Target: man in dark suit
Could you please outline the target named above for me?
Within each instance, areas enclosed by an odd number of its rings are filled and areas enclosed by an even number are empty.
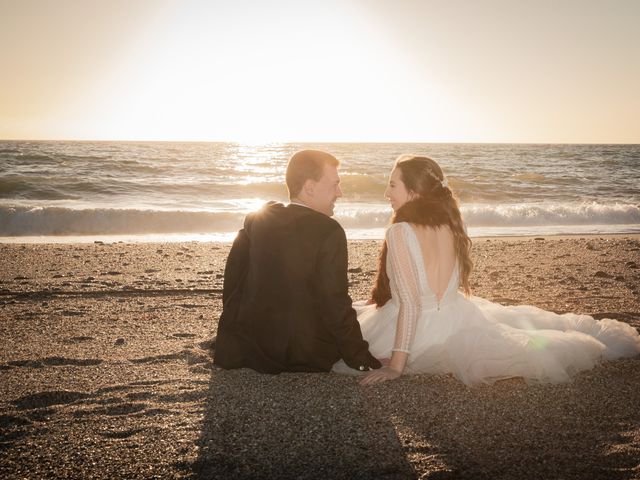
[[[346,236],[340,224],[332,218],[335,201],[342,196],[337,168],[339,161],[327,152],[304,150],[292,155],[287,167],[286,182],[291,202],[288,206],[271,202],[258,211],[247,216],[243,228],[235,239],[227,260],[223,292],[223,311],[220,318],[215,349],[215,364],[227,369],[247,367],[263,373],[329,371],[334,363],[342,358],[352,368],[363,370],[381,367],[380,362],[369,353],[367,342],[363,340],[359,324],[348,293]]]

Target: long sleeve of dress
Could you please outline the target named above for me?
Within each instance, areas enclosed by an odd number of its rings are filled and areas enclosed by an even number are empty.
[[[421,268],[413,257],[408,243],[412,232],[407,231],[412,227],[405,223],[393,224],[388,230],[386,237],[388,252],[388,273],[390,280],[396,284],[394,289],[392,285],[392,291],[399,304],[399,310],[393,351],[399,351],[409,353],[412,345],[416,329],[417,322],[421,312],[420,290],[420,280],[418,268]]]

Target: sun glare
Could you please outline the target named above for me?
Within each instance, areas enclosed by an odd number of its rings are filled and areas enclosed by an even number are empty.
[[[579,13],[564,4],[552,8],[536,2],[514,2],[499,10],[476,2],[377,2],[369,0],[308,2],[285,0],[258,2],[244,0],[207,2],[192,0],[178,2],[155,0],[92,2],[61,0],[34,8],[27,2],[10,3],[0,14],[0,44],[4,69],[0,81],[0,138],[20,138],[127,140],[203,140],[251,143],[311,141],[316,142],[536,142],[640,142],[637,118],[640,100],[635,90],[640,74],[638,51],[637,6],[617,6],[589,0]]]
[[[68,120],[83,118],[78,128],[93,127],[104,138],[146,139],[219,140],[258,144],[274,141],[376,141],[407,137],[447,141],[447,130],[455,124],[460,132],[465,126],[465,112],[453,102],[443,86],[414,69],[409,55],[400,50],[378,22],[355,4],[337,9],[333,4],[317,9],[315,17],[304,23],[293,23],[279,11],[263,8],[264,19],[255,16],[244,20],[240,28],[227,17],[238,14],[235,10],[219,12],[215,3],[198,9],[168,9],[152,23],[118,64],[82,96],[81,105],[92,106],[81,112],[69,109]],[[101,100],[88,102],[87,95]]]

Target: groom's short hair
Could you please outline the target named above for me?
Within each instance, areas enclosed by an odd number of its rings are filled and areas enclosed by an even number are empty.
[[[289,193],[289,199],[294,198],[300,193],[305,182],[310,179],[318,181],[322,176],[325,164],[337,167],[339,162],[333,155],[319,150],[302,150],[295,153],[289,160],[286,171],[286,183]]]

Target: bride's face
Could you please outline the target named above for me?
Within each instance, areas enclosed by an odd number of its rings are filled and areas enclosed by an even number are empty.
[[[391,173],[388,185],[385,191],[384,195],[390,202],[392,208],[395,212],[408,201],[414,198],[415,194],[407,189],[402,179],[400,169],[396,168]]]

